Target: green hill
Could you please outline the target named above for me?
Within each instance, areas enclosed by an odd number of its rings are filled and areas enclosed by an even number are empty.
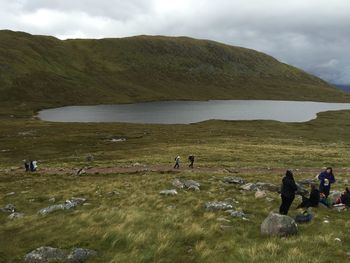
[[[48,36],[36,36],[25,33],[2,30],[0,34],[0,104],[17,105],[30,109],[71,104],[82,104],[128,102],[156,100],[189,99],[195,100],[216,99],[275,99],[331,101],[350,101],[349,96],[326,83],[326,82],[301,70],[278,61],[272,57],[253,50],[221,44],[213,41],[191,39],[186,37],[140,36],[114,39],[93,39],[61,40]]]

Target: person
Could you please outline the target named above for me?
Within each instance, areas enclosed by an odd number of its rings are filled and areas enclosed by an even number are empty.
[[[340,199],[341,203],[347,206],[348,207],[350,207],[350,192],[348,187],[346,187],[345,192],[341,195]]]
[[[281,196],[282,202],[280,206],[279,212],[283,215],[287,215],[290,207],[295,197],[295,193],[297,190],[297,186],[294,179],[292,171],[288,170],[287,170],[285,175],[283,179],[282,178]]]
[[[319,174],[318,178],[320,182],[319,191],[324,194],[327,199],[328,197],[330,192],[331,184],[335,183],[335,178],[333,174],[333,171],[331,167],[327,167],[327,169]]]
[[[24,165],[26,173],[27,172],[30,170],[30,166],[28,161],[26,160],[24,160]]]
[[[37,169],[37,161],[30,161],[30,170],[31,172],[35,172]]]
[[[190,168],[194,168],[194,164],[195,156],[194,155],[190,155],[188,158],[189,162],[190,162],[189,167]]]
[[[175,158],[175,162],[174,169],[179,169],[180,167],[180,156],[178,156]]]
[[[318,205],[320,201],[320,193],[318,189],[317,189],[315,184],[311,184],[311,189],[309,198],[302,196],[302,203],[296,208],[305,208],[314,207],[318,207]]]

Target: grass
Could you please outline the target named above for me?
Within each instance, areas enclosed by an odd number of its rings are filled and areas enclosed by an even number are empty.
[[[164,125],[51,123],[23,118],[3,116],[1,120],[0,155],[0,205],[12,203],[27,216],[16,221],[8,220],[5,214],[0,214],[0,262],[21,262],[24,255],[33,249],[45,245],[64,248],[85,247],[97,250],[99,255],[90,262],[280,262],[282,258],[286,262],[332,262],[348,259],[350,250],[348,233],[344,230],[349,227],[348,212],[338,212],[320,209],[315,209],[315,220],[310,224],[301,226],[297,236],[284,239],[261,236],[259,230],[260,224],[270,211],[276,211],[280,205],[279,195],[271,193],[267,195],[275,200],[269,203],[264,199],[255,199],[253,192],[241,193],[237,186],[225,185],[220,180],[228,174],[219,168],[216,172],[183,171],[177,174],[168,173],[146,172],[134,174],[100,174],[77,177],[72,175],[25,174],[18,172],[22,159],[29,158],[38,159],[40,167],[64,167],[77,168],[87,165],[99,167],[129,166],[137,162],[150,165],[158,164],[171,166],[175,155],[179,154],[184,157],[191,153],[198,156],[197,165],[209,167],[250,167],[265,168],[269,167],[294,168],[306,167],[319,168],[329,165],[335,166],[338,182],[334,188],[341,190],[345,187],[344,180],[348,178],[347,172],[341,167],[348,167],[349,159],[348,151],[350,138],[349,111],[321,113],[316,120],[305,123],[282,123],[270,121],[250,121],[246,122],[212,121],[190,125]],[[209,212],[204,209],[205,201],[224,200],[231,197],[240,202],[235,206],[249,215],[249,222],[229,217],[223,212]],[[38,210],[51,204],[48,199],[55,197],[57,204],[73,196],[86,197],[90,205],[67,211],[59,211],[44,217],[37,215]],[[202,184],[201,192],[180,191],[176,197],[159,196],[159,190],[172,188],[170,183],[173,178],[195,179]],[[270,173],[257,174],[244,173],[238,175],[250,182],[264,181],[279,184],[282,174]],[[296,174],[297,178],[313,178],[316,174]],[[95,157],[93,163],[86,163],[85,158],[89,153]],[[126,142],[112,143],[110,138],[126,138]],[[297,199],[291,210],[291,217],[296,215]],[[225,224],[216,220],[221,216],[231,221]],[[223,224],[233,227],[224,231],[219,228]],[[322,223],[326,216],[331,224]],[[118,191],[117,195],[109,195],[113,191]],[[7,196],[12,190],[16,195]],[[340,237],[341,242],[333,240]]]
[[[86,40],[67,40],[63,41],[47,36],[35,36],[25,33],[2,30],[0,34],[0,104],[10,104],[12,114],[21,114],[29,110],[65,105],[113,103],[128,103],[138,101],[172,100],[245,99],[272,99],[334,101],[350,101],[349,95],[331,86],[324,81],[301,70],[278,61],[272,57],[256,51],[239,47],[230,46],[207,40],[199,40],[183,37],[141,36],[116,39]]]

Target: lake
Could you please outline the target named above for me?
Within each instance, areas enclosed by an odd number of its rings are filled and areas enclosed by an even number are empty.
[[[317,113],[327,111],[350,109],[350,103],[331,103],[296,101],[249,100],[213,100],[209,101],[176,101],[152,102],[129,104],[104,105],[86,106],[69,106],[51,109],[46,109],[39,112],[38,117],[42,120],[56,122],[120,122],[150,124],[187,124],[200,122],[213,119],[222,120],[273,120],[283,122],[305,122],[315,118]]]

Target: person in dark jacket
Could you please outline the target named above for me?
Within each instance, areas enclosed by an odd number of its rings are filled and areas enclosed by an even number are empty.
[[[333,174],[333,171],[331,167],[328,167],[326,170],[319,174],[318,178],[320,181],[319,191],[324,194],[327,199],[330,192],[331,184],[335,183],[335,178]]]
[[[194,157],[194,155],[190,155],[188,158],[189,162],[190,162],[189,167],[190,168],[194,168],[195,155]]]
[[[345,192],[341,195],[340,200],[341,198],[341,203],[349,207],[350,207],[350,192],[348,187],[346,187]]]
[[[294,179],[292,171],[288,170],[287,169],[286,174],[282,180],[281,195],[282,202],[280,208],[279,212],[283,215],[287,215],[290,207],[295,197],[295,193],[297,190],[297,186]]]
[[[302,203],[296,208],[305,208],[314,207],[318,207],[318,205],[320,201],[320,193],[318,189],[317,189],[315,184],[311,184],[311,190],[309,198],[302,196]]]

